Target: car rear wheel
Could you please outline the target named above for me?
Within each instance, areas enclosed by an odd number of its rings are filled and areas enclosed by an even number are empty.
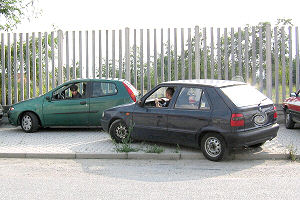
[[[26,113],[22,115],[21,120],[21,127],[23,130],[24,131],[28,133],[36,132],[38,130],[39,126],[39,122],[37,117],[34,113],[30,112],[26,112]]]
[[[223,159],[225,155],[226,149],[227,151],[225,141],[221,135],[216,133],[208,133],[202,138],[201,143],[201,150],[203,154],[208,160],[215,161],[219,161]]]
[[[293,129],[295,124],[295,122],[293,121],[290,113],[286,112],[285,115],[285,125],[287,129]]]
[[[124,121],[120,120],[115,120],[111,125],[109,131],[110,134],[112,139],[116,141],[117,143],[121,143],[124,139],[128,137],[129,133],[128,128]]]

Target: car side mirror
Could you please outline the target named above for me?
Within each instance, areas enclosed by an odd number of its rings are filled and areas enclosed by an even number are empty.
[[[143,104],[141,100],[138,100],[137,103],[138,106],[143,107]]]
[[[50,96],[46,96],[46,100],[50,102],[51,100]]]
[[[294,93],[290,93],[290,97],[296,97],[297,96],[296,93],[292,92]]]

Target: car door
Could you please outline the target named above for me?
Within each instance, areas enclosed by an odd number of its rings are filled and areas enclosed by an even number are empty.
[[[90,106],[89,121],[91,126],[100,126],[101,124],[101,120],[103,111],[107,109],[124,103],[124,95],[122,95],[120,89],[118,89],[117,82],[108,81],[102,80],[98,80],[100,81],[92,81],[91,84],[91,91]],[[119,87],[121,87],[120,84]]]
[[[45,126],[88,126],[89,102],[88,86],[88,82],[75,82],[77,83],[72,83],[64,85],[60,87],[53,91],[51,99],[49,101],[45,99],[43,105],[43,114]],[[71,85],[76,85],[80,94],[81,98],[73,98],[70,89]]]
[[[179,93],[175,103],[173,107],[168,112],[168,131],[169,141],[172,143],[184,145],[197,146],[196,137],[202,127],[207,126],[209,123],[211,112],[210,106],[208,98],[204,89],[202,88],[192,86],[190,87],[182,87]]]
[[[140,140],[145,140],[165,142],[168,141],[167,124],[167,115],[169,111],[169,106],[172,104],[170,103],[168,107],[155,107],[155,98],[160,98],[165,96],[165,92],[168,87],[166,86],[163,86],[156,88],[144,96],[142,105],[137,104],[134,110],[133,117],[133,137]]]

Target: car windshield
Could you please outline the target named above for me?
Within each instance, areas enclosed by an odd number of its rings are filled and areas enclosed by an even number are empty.
[[[257,105],[270,104],[274,103],[273,102],[263,94],[253,87],[248,85],[235,85],[237,86],[232,86],[221,88],[221,89],[237,107],[241,107]]]

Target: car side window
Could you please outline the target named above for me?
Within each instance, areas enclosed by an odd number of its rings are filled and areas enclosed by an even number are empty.
[[[92,97],[96,97],[107,96],[117,94],[117,89],[115,84],[114,83],[102,82],[93,82],[92,91]]]
[[[182,88],[175,104],[175,108],[182,109],[198,109],[199,107],[201,97],[202,93],[202,89],[198,88],[189,87],[186,87]]]
[[[79,99],[86,98],[86,89],[87,83],[85,82],[80,82],[78,83],[71,83],[67,85],[66,85],[59,89],[53,92],[52,99],[55,100],[65,100],[69,99],[70,100],[75,99]]]
[[[153,92],[150,96],[145,99],[145,106],[147,107],[151,107],[164,108],[168,107],[174,93],[176,89],[176,87],[170,86],[162,86]]]

